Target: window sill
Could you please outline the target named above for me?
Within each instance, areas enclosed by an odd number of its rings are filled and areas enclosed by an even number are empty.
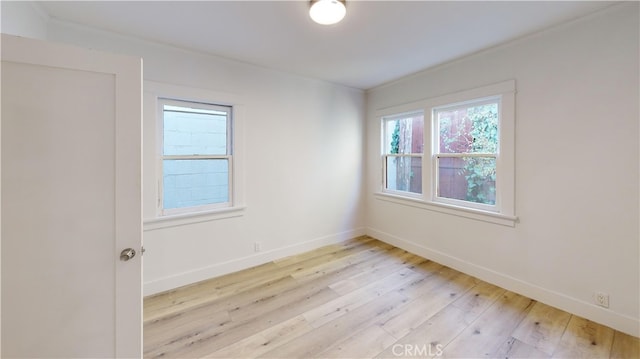
[[[432,202],[428,202],[423,200],[386,193],[378,192],[374,194],[375,198],[379,200],[417,208],[427,210],[433,211],[481,221],[512,227],[519,221],[518,217],[475,209],[462,207],[451,205]]]
[[[244,216],[245,206],[240,206],[238,207],[232,207],[213,210],[194,213],[190,213],[166,216],[155,218],[145,219],[143,223],[143,230],[148,231],[191,224]]]

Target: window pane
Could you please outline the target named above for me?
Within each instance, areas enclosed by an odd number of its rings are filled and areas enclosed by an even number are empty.
[[[189,207],[220,203],[224,203],[229,201],[229,164],[227,159],[200,159],[196,160],[163,160],[163,204],[165,209]]]
[[[418,157],[400,157],[390,156],[386,158],[387,177],[386,179],[387,189],[392,190],[413,192],[414,193],[422,193],[422,158]]]
[[[164,105],[164,121],[163,128],[164,132],[163,151],[164,155],[227,155],[227,113],[222,111],[206,110],[175,106]]]
[[[496,162],[495,158],[478,157],[465,157],[459,158],[438,158],[438,197],[455,199],[484,204],[494,205],[496,189],[495,185],[496,171]]]
[[[488,104],[467,106],[444,110],[438,110],[436,113],[439,131],[439,149],[440,153],[496,153],[498,144],[498,102]]]
[[[384,150],[386,154],[418,154],[423,153],[424,142],[423,131],[424,123],[422,114],[414,114],[403,117],[384,121],[384,131],[385,135],[384,144]]]

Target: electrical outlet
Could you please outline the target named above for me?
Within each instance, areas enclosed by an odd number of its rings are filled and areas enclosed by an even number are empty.
[[[595,305],[596,304],[605,308],[609,308],[609,296],[607,293],[597,292],[596,292],[594,296]]]
[[[261,250],[261,242],[254,242],[254,251],[256,252],[260,252]]]

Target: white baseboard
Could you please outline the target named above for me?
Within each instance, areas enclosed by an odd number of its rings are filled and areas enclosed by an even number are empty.
[[[392,235],[373,228],[366,228],[366,234],[372,237],[438,263],[452,268],[503,288],[565,311],[585,318],[594,322],[602,324],[636,337],[640,336],[640,323],[638,319],[619,314],[579,299],[575,298],[525,282],[521,280],[463,260]]]
[[[143,287],[144,297],[158,293],[201,281],[259,265],[278,259],[312,250],[323,246],[338,243],[350,239],[365,235],[365,228],[358,228],[352,230],[322,237],[300,243],[231,260],[190,271],[177,274],[148,282],[144,282]]]

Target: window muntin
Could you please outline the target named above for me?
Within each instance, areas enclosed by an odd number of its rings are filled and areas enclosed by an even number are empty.
[[[159,205],[162,215],[168,215],[202,211],[231,206],[232,160],[231,122],[232,108],[227,106],[168,99],[158,99],[162,121],[161,185]]]
[[[385,191],[404,193],[410,195],[422,194],[422,174],[424,143],[424,113],[421,111],[412,113],[389,116],[383,118],[383,152],[384,186]]]
[[[433,154],[433,169],[434,201],[493,211],[496,209],[496,181],[498,176],[497,163],[499,148],[500,96],[486,99],[473,100],[462,103],[442,106],[434,108],[432,112],[433,130],[432,134]]]

